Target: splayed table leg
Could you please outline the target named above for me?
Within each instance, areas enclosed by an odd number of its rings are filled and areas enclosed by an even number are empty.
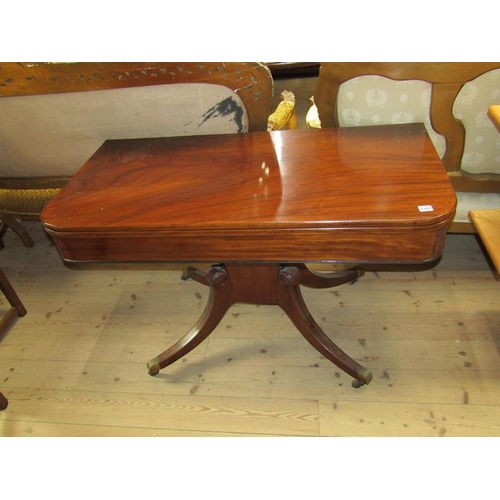
[[[182,339],[148,363],[149,375],[156,375],[162,369],[184,356],[206,339],[220,322],[229,308],[237,302],[265,305],[277,305],[282,308],[303,336],[317,351],[354,378],[353,386],[358,387],[370,383],[372,374],[341,350],[323,331],[313,318],[304,301],[300,289],[300,285],[316,288],[327,288],[354,281],[364,274],[360,267],[334,273],[319,274],[312,272],[303,264],[282,265],[278,264],[222,264],[211,267],[206,273],[194,268],[188,268],[188,275],[195,280],[210,287],[209,299],[203,313],[197,323]]]

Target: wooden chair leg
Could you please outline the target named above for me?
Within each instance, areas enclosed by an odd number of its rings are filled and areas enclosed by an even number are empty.
[[[11,306],[10,310],[0,319],[0,335],[5,331],[16,317],[26,315],[27,312],[23,304],[4,273],[0,268],[0,289],[7,299]],[[8,405],[8,400],[0,391],[0,410],[5,410]]]
[[[0,250],[2,250],[5,246],[3,242],[3,238],[8,228],[3,222],[0,215]]]
[[[26,247],[34,247],[34,241],[28,232],[21,223],[17,221],[14,217],[9,215],[3,214],[0,216],[0,220],[2,224],[2,238],[7,228],[12,229],[20,238]],[[3,242],[1,247],[3,249]]]
[[[6,397],[0,391],[0,410],[4,410],[6,409],[8,405],[8,401]]]
[[[12,307],[12,309],[8,311],[0,321],[0,334],[9,325],[16,316],[24,316],[27,312],[23,304],[15,291],[10,283],[8,279],[0,268],[0,289],[3,293]],[[5,326],[3,325],[5,322]]]

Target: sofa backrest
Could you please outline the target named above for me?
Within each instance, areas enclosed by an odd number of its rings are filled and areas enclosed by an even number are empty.
[[[464,149],[461,161],[461,169],[464,173],[473,174],[491,174],[500,175],[500,135],[491,120],[487,115],[487,110],[491,104],[500,104],[500,69],[493,69],[468,82],[462,87],[455,100],[453,108],[453,116],[463,124],[466,130]]]
[[[266,129],[273,98],[273,83],[269,69],[260,63],[218,63],[0,63],[0,179],[20,179],[71,177],[106,139],[206,134],[236,133]]]

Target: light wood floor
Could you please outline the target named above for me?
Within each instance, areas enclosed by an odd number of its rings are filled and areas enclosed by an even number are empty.
[[[303,290],[312,314],[335,342],[374,373],[372,384],[353,390],[350,377],[319,355],[301,336],[277,306],[235,305],[209,338],[185,358],[150,378],[145,364],[188,331],[201,314],[209,289],[192,281],[182,282],[179,269],[171,266],[90,266],[74,269],[66,268],[38,222],[24,223],[36,241],[34,248],[27,249],[11,230],[4,237],[5,247],[0,253],[1,266],[29,312],[24,318],[19,318],[0,341],[0,390],[9,398],[9,407],[0,414],[0,436],[500,436],[500,284],[474,235],[449,235],[443,259],[435,268],[425,270],[369,272],[355,284],[327,290]],[[2,296],[0,313],[9,308]]]

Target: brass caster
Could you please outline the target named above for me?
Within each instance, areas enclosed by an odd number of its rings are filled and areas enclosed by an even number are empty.
[[[9,402],[8,402],[7,398],[5,398],[0,392],[0,410],[5,410],[8,406]]]
[[[354,380],[353,380],[351,384],[353,388],[357,388],[356,389],[361,387],[366,384],[361,380],[356,379]]]
[[[149,375],[154,376],[158,375],[158,374],[160,370],[160,366],[159,366],[157,358],[154,358],[154,359],[148,362],[147,366]]]

